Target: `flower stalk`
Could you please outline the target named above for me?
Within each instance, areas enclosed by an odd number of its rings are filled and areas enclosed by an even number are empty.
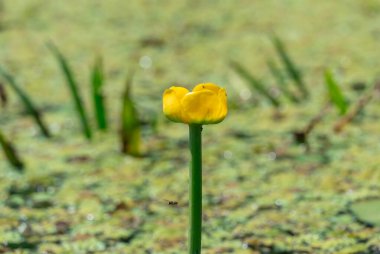
[[[190,206],[189,219],[189,254],[201,254],[202,215],[202,140],[201,136],[202,132],[202,125],[213,124],[217,124],[224,120],[228,112],[227,105],[227,95],[224,89],[212,83],[200,83],[191,92],[183,87],[177,87],[173,86],[165,90],[163,97],[163,112],[167,118],[175,122],[188,124],[189,128],[189,146],[191,154],[191,161],[189,173],[190,184],[189,187],[189,202]]]
[[[202,149],[201,145],[202,141],[201,136],[202,129],[202,125],[198,124],[190,124],[189,127],[190,151],[191,151],[191,165],[189,177],[190,177],[190,188],[189,192],[190,212],[189,220],[190,225],[189,232],[189,254],[201,254],[201,242],[202,220]]]

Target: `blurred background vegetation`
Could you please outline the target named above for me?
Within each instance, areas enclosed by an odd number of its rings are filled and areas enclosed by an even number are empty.
[[[0,4],[0,65],[29,98],[29,105],[15,90],[6,74],[1,76],[0,96],[4,105],[0,107],[0,142],[6,153],[0,155],[0,253],[185,253],[187,218],[187,187],[188,172],[187,127],[169,122],[161,115],[161,97],[164,89],[173,85],[192,87],[198,83],[211,81],[227,89],[231,114],[221,125],[204,128],[204,192],[205,198],[204,253],[380,253],[379,217],[370,212],[378,210],[380,184],[378,130],[380,113],[374,83],[379,74],[380,2],[375,0],[319,1],[304,0],[229,1],[79,0],[54,1],[40,0],[2,0]],[[72,102],[73,90],[68,90],[68,76],[51,45],[61,53],[71,70],[92,134],[83,136],[83,122],[78,122],[78,105]],[[309,97],[298,88],[282,60],[273,38],[279,38],[306,87]],[[100,86],[106,108],[107,130],[102,132],[93,104],[93,98]],[[339,135],[333,127],[351,110],[356,118]],[[284,74],[284,85],[301,100],[296,103],[279,85],[282,79],[274,75],[276,67]],[[34,124],[42,113],[44,122],[53,138],[44,138],[41,124]],[[307,141],[304,137],[314,119],[321,123]],[[125,144],[126,140],[135,140],[140,137],[138,151]],[[180,207],[168,206],[165,199],[179,201]],[[374,99],[363,111],[359,102]],[[329,100],[338,106],[338,110],[329,110]],[[262,85],[269,93],[261,93],[257,84]],[[15,170],[8,162],[13,160],[20,170]],[[17,156],[5,156],[15,148]]]

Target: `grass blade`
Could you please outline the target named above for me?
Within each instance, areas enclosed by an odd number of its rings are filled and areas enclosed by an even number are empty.
[[[301,102],[300,101],[287,87],[287,85],[284,77],[280,70],[273,61],[268,61],[267,64],[270,71],[272,75],[277,82],[278,87],[283,94],[291,101],[295,103]]]
[[[280,102],[268,91],[262,83],[248,72],[243,66],[236,62],[232,62],[230,63],[232,67],[237,74],[248,82],[251,86],[254,89],[259,93],[269,100],[272,105],[276,108],[280,106]]]
[[[82,99],[79,93],[78,86],[77,82],[75,80],[71,70],[66,59],[56,46],[52,43],[49,43],[48,46],[51,51],[56,58],[63,73],[65,77],[73,99],[82,127],[83,133],[88,140],[91,140],[92,136],[92,132],[89,123],[88,118],[83,105]]]
[[[130,75],[126,82],[125,92],[124,92],[122,100],[121,123],[121,136],[122,152],[134,156],[141,156],[140,148],[141,140],[141,135],[140,124],[138,114],[131,96],[132,75]]]
[[[30,98],[27,94],[17,83],[12,75],[4,70],[4,69],[0,67],[0,75],[7,81],[10,86],[19,97],[21,101],[24,105],[29,114],[32,116],[36,123],[39,127],[41,132],[44,136],[48,138],[51,137],[50,131],[49,130],[47,126],[44,122],[42,118],[41,113],[34,104]]]
[[[283,64],[290,78],[292,78],[294,82],[298,88],[305,98],[309,97],[309,93],[304,82],[303,81],[302,76],[298,69],[291,59],[291,58],[288,54],[284,45],[278,37],[274,36],[272,38],[272,42],[275,48],[277,53]]]
[[[20,159],[17,153],[12,144],[8,141],[6,139],[0,129],[0,144],[3,149],[4,153],[5,156],[10,164],[15,168],[19,170],[23,170],[24,168],[24,164]]]
[[[104,96],[102,90],[104,82],[104,76],[102,58],[95,59],[96,60],[92,70],[91,80],[92,86],[92,94],[94,106],[95,116],[98,126],[98,128],[102,130],[106,130],[108,126],[107,127],[107,122],[106,111],[104,101]]]
[[[348,104],[346,98],[345,98],[341,89],[334,78],[332,72],[326,69],[325,74],[325,84],[326,84],[330,100],[336,107],[341,115],[345,115],[347,111],[348,107]]]

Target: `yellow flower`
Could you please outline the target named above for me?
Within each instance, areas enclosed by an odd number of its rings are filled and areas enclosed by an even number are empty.
[[[163,111],[167,118],[175,122],[180,122],[190,124],[213,124],[221,122],[227,116],[227,97],[225,89],[221,88],[213,83],[201,83],[194,88],[192,92],[182,87],[173,87],[166,89],[163,95]]]

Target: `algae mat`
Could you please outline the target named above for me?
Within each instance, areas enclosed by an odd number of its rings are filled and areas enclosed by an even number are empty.
[[[174,84],[190,85],[204,81],[212,81],[228,89],[231,108],[229,116],[222,124],[204,128],[204,222],[203,253],[380,253],[380,227],[366,224],[351,211],[352,202],[380,197],[379,145],[378,130],[380,113],[376,97],[360,116],[338,136],[331,129],[339,114],[332,111],[311,136],[309,150],[291,143],[293,130],[303,127],[311,117],[318,113],[326,100],[322,77],[324,68],[330,67],[337,71],[344,90],[352,103],[361,96],[348,85],[358,80],[369,84],[377,74],[380,61],[378,54],[380,7],[379,1],[247,1],[160,1],[82,0],[78,1],[6,0],[1,12],[0,51],[1,64],[11,70],[43,110],[55,137],[51,140],[42,139],[30,118],[26,117],[16,96],[9,92],[10,102],[6,109],[1,108],[0,126],[17,147],[27,166],[24,174],[15,171],[0,157],[0,253],[186,253],[188,159],[186,126],[167,122],[161,117],[161,95],[164,88]],[[229,69],[229,59],[241,62],[262,79],[271,80],[265,62],[275,55],[267,35],[274,31],[280,35],[301,68],[313,98],[299,107],[284,102],[281,119],[273,118],[273,110]],[[60,72],[46,46],[46,41],[54,41],[69,59],[77,75],[89,110],[91,105],[88,81],[90,66],[97,55],[103,55],[107,76],[106,93],[112,131],[97,134],[93,142],[86,142],[80,135],[80,128]],[[146,126],[143,133],[146,157],[138,158],[120,155],[117,137],[120,96],[125,78],[131,70],[135,71],[133,94],[142,117],[160,116],[157,133]],[[169,206],[165,200],[177,200],[178,207]]]

